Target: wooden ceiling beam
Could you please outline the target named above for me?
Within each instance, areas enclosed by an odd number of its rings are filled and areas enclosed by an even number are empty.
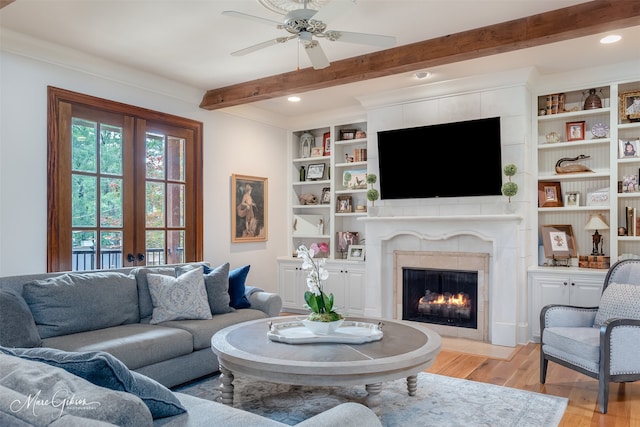
[[[335,86],[462,61],[558,42],[622,28],[640,25],[640,0],[597,0],[561,9],[398,47],[334,62],[327,68],[320,70],[309,68],[206,91],[199,107],[214,110]]]
[[[0,0],[0,9],[5,8],[3,7],[7,6],[15,1],[16,0]]]

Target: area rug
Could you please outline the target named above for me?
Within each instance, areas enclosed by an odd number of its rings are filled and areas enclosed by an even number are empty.
[[[402,379],[385,383],[380,394],[381,402],[378,412],[383,426],[424,427],[429,426],[448,427],[468,426],[507,427],[535,427],[558,426],[569,401],[565,398],[427,373],[419,373],[417,394],[412,397],[407,394],[406,380]],[[332,387],[305,387],[259,382],[238,376],[235,379],[234,407],[242,409],[289,425],[293,425],[344,402],[351,401],[363,403],[366,393],[364,386]],[[173,389],[177,391],[210,400],[217,400],[220,396],[218,375]]]

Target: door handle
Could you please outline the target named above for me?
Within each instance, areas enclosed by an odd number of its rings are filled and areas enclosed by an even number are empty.
[[[127,261],[130,262],[130,263],[135,261],[135,258],[133,254],[129,253],[128,255],[127,253]]]
[[[137,256],[138,261],[144,261],[145,257],[145,255],[141,253],[138,253]]]

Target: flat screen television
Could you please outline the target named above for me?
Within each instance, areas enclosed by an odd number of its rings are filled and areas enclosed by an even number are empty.
[[[501,195],[502,175],[500,117],[487,118],[426,126],[382,131],[378,131],[379,175],[380,199],[399,199],[488,196]]]

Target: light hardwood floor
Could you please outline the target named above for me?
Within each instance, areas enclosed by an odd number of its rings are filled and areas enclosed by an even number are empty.
[[[459,352],[451,346],[444,345],[434,364],[426,371],[432,373],[520,389],[568,398],[569,402],[560,426],[565,427],[593,426],[606,427],[640,427],[640,382],[622,384],[612,383],[610,389],[608,411],[604,416],[600,413],[597,398],[598,384],[596,380],[551,362],[549,362],[546,384],[542,385],[539,381],[539,344],[531,343],[518,347],[505,358]]]

